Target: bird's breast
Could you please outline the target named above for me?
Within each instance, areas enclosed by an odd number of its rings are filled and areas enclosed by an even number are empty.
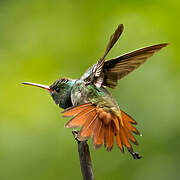
[[[119,107],[116,101],[115,100],[108,91],[104,88],[98,88],[91,84],[87,85],[82,81],[78,80],[74,85],[71,92],[71,99],[73,106],[78,105],[79,105],[90,102],[97,105],[97,107],[102,108],[107,112],[110,112],[119,113]],[[106,116],[108,117],[108,115]],[[108,122],[108,118],[107,119]]]
[[[73,106],[78,105],[89,102],[88,95],[88,93],[87,86],[85,85],[86,84],[80,81],[77,81],[74,85],[71,91],[71,99],[73,105],[75,105]]]

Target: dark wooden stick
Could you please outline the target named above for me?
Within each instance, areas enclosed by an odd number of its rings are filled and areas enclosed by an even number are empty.
[[[79,157],[81,169],[82,174],[83,178],[83,180],[94,180],[94,176],[92,168],[91,158],[90,156],[89,147],[87,143],[87,141],[79,141],[77,135],[78,135],[78,131],[74,130],[75,131],[72,131],[74,137],[77,142],[78,146]]]

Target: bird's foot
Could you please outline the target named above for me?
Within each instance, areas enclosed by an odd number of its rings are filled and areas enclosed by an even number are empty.
[[[72,133],[74,137],[74,139],[78,141],[79,143],[78,136],[79,131],[77,130],[73,130]]]
[[[134,159],[141,159],[143,157],[141,156],[140,156],[138,152],[134,152],[131,148],[129,151],[131,155],[132,155]]]

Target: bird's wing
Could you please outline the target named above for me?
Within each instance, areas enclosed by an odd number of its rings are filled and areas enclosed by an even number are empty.
[[[117,81],[125,76],[137,68],[142,64],[155,53],[157,52],[164,47],[168,45],[167,43],[162,43],[164,44],[159,44],[151,46],[136,50],[118,57],[111,59],[105,62],[104,63],[103,68],[102,66],[103,81],[102,85],[112,88],[115,88],[117,84]]]
[[[108,53],[114,45],[119,38],[123,31],[123,24],[120,24],[115,31],[111,36],[106,49],[104,55],[100,58],[96,64],[95,63],[91,69],[91,81],[94,80],[92,81],[96,80],[95,81],[94,83],[98,86],[101,86],[102,82],[101,80],[102,70],[104,64],[104,60]],[[97,81],[101,81],[101,83],[99,82]]]

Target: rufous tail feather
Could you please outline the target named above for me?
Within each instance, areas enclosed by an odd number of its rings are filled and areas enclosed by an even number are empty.
[[[66,123],[64,127],[73,128],[81,127],[81,130],[79,131],[78,138],[81,142],[82,141],[86,140],[93,136],[93,146],[95,149],[99,148],[103,143],[107,150],[107,151],[111,151],[113,147],[114,143],[114,136],[116,136],[116,143],[122,152],[124,152],[124,146],[132,153],[134,153],[130,141],[136,145],[138,145],[138,143],[132,133],[134,133],[138,135],[140,135],[139,131],[133,126],[137,124],[135,120],[123,111],[121,109],[120,115],[116,115],[112,113],[108,112],[107,112],[102,108],[98,107],[94,104],[90,103],[86,103],[78,106],[74,106],[63,111],[63,115],[64,117],[68,117],[73,116],[73,118]]]

